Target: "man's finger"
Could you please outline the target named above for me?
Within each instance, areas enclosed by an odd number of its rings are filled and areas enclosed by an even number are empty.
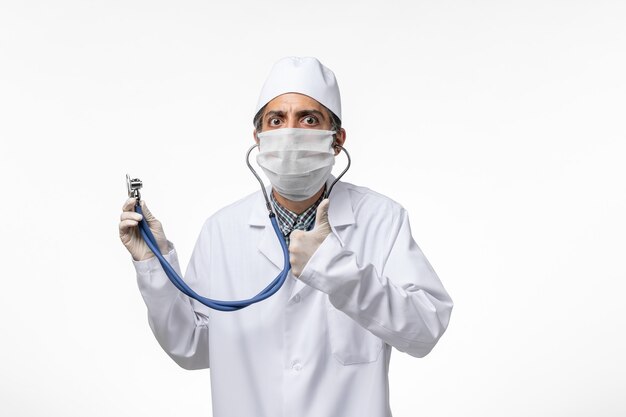
[[[291,250],[292,244],[292,243],[297,242],[297,241],[305,236],[307,232],[305,232],[301,230],[294,229],[289,235],[289,243],[290,243],[289,247]]]
[[[126,219],[122,221],[121,221],[119,225],[119,230],[121,234],[126,233],[128,233],[129,229],[138,226],[138,222],[136,220],[130,219]]]
[[[137,221],[141,221],[143,217],[142,215],[133,211],[125,211],[121,213],[120,220],[124,220],[131,219]]]
[[[135,208],[136,201],[135,197],[131,197],[125,202],[122,208],[123,211],[134,211],[134,206]]]

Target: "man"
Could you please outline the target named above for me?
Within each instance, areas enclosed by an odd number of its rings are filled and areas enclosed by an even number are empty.
[[[406,211],[399,204],[366,188],[338,181],[327,200],[322,195],[331,184],[330,167],[347,136],[341,125],[340,95],[334,74],[314,58],[289,58],[276,62],[262,90],[255,118],[254,139],[261,145],[257,160],[271,180],[271,202],[288,243],[292,272],[281,289],[273,297],[236,312],[214,311],[180,293],[170,282],[139,235],[136,227],[142,216],[133,211],[134,198],[124,204],[119,235],[133,258],[140,290],[147,306],[150,326],[163,349],[184,369],[210,368],[213,408],[215,417],[307,417],[389,417],[388,368],[392,347],[418,358],[430,352],[447,327],[453,303],[435,273],[412,238]],[[216,300],[248,299],[264,288],[283,268],[283,256],[260,190],[208,217],[200,233],[184,279],[199,294]],[[162,228],[142,200],[143,211],[166,259],[180,272],[175,248],[166,239]],[[303,150],[293,158],[292,146]]]

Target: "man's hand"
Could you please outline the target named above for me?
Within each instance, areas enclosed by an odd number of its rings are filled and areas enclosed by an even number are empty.
[[[328,211],[329,201],[326,197],[319,205],[316,212],[315,226],[312,230],[307,232],[299,230],[293,230],[290,235],[290,243],[289,248],[291,268],[295,277],[299,277],[308,261],[325,239],[330,234],[331,228],[328,219]]]
[[[154,255],[141,236],[138,225],[142,218],[140,214],[135,212],[136,199],[133,197],[127,200],[122,209],[122,213],[120,217],[119,230],[120,239],[135,261],[141,261],[153,257]],[[167,254],[168,244],[161,223],[152,214],[143,200],[141,200],[141,206],[145,219],[157,242],[157,244],[162,254]]]

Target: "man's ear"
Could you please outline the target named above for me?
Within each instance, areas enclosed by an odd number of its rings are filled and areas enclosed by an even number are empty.
[[[341,128],[340,131],[335,134],[335,145],[343,146],[345,142],[346,136],[346,132],[344,128]],[[335,155],[339,155],[340,149],[336,148],[335,149]]]
[[[257,132],[256,127],[253,131],[253,136],[254,140],[258,146],[259,143],[259,140],[257,136]]]

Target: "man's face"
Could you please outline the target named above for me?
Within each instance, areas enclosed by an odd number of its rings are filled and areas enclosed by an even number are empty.
[[[330,130],[331,126],[331,120],[327,110],[317,101],[305,95],[296,93],[285,93],[271,100],[266,106],[262,118],[262,131],[274,130],[284,128],[302,128],[324,130]],[[343,128],[336,134],[336,143],[342,146],[345,139],[345,131]],[[254,135],[255,141],[258,142],[255,129]]]

